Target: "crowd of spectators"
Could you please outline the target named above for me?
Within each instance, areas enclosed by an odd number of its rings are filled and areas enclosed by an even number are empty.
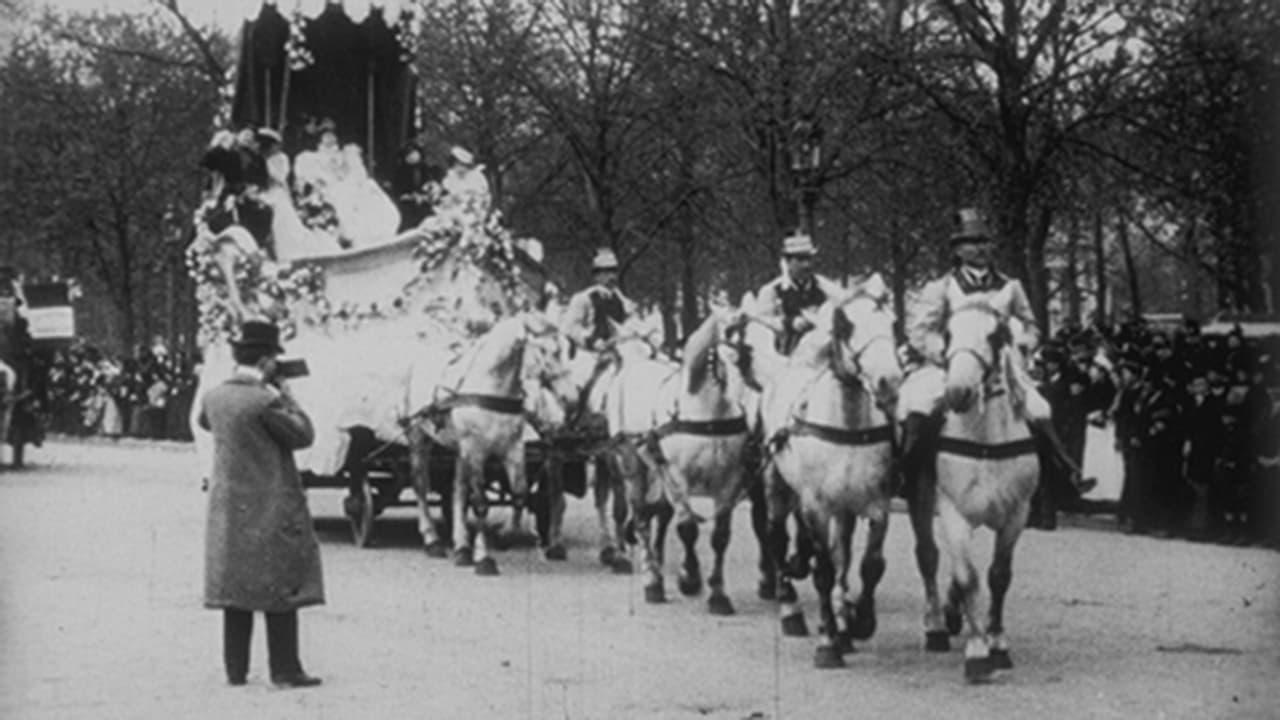
[[[188,418],[194,398],[197,370],[191,358],[180,352],[170,352],[162,341],[156,340],[149,346],[139,346],[131,357],[118,358],[91,346],[82,344],[58,351],[38,362],[32,373],[33,395],[41,399],[45,421],[50,431],[64,434],[180,440],[191,440]]]
[[[1117,514],[1129,533],[1239,544],[1278,544],[1280,476],[1276,469],[1280,431],[1274,394],[1280,389],[1278,336],[1248,338],[1238,325],[1225,334],[1204,334],[1196,322],[1188,320],[1175,327],[1162,328],[1135,321],[1118,327],[1068,328],[1058,333],[1040,352],[1035,366],[1045,395],[1053,407],[1055,426],[1073,458],[1085,467],[1085,441],[1089,424],[1114,427],[1114,451],[1123,481]],[[1031,526],[1052,529],[1058,505],[1070,507],[1073,498],[1061,478],[1051,474],[1033,509]]]

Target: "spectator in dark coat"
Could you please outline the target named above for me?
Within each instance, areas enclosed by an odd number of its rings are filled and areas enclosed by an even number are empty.
[[[237,366],[232,377],[203,396],[198,422],[212,433],[215,446],[205,543],[205,607],[224,610],[224,663],[229,684],[242,685],[246,682],[254,612],[266,614],[269,663],[272,682],[285,688],[318,685],[320,681],[304,672],[298,656],[297,609],[324,602],[319,548],[292,451],[310,446],[315,436],[311,421],[295,402],[284,381],[273,379],[280,350],[278,329],[272,324],[254,321],[246,323],[232,351]]]
[[[1130,532],[1141,533],[1148,531],[1145,524],[1146,513],[1141,509],[1141,500],[1148,494],[1143,485],[1142,467],[1140,460],[1140,430],[1138,417],[1140,401],[1145,393],[1145,387],[1142,377],[1143,369],[1142,364],[1135,352],[1121,357],[1117,364],[1119,387],[1110,412],[1114,423],[1116,444],[1122,456],[1124,474],[1119,511],[1121,521],[1128,523]]]
[[[1141,457],[1145,479],[1143,486],[1150,494],[1141,500],[1142,510],[1149,510],[1154,518],[1155,534],[1166,536],[1181,532],[1188,507],[1189,494],[1182,472],[1182,450],[1185,436],[1183,423],[1184,393],[1180,383],[1180,370],[1175,360],[1167,359],[1163,361],[1157,360],[1148,370],[1148,386],[1139,406],[1138,417]]]

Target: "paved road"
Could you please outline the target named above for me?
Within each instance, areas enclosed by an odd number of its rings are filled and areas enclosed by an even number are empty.
[[[0,474],[0,718],[354,718],[358,717],[507,718],[1251,718],[1280,717],[1280,553],[1127,537],[1097,526],[1027,534],[1019,548],[1007,618],[1017,668],[990,686],[970,687],[962,683],[959,653],[926,656],[921,649],[920,598],[907,522],[895,516],[888,547],[889,568],[879,597],[880,631],[839,671],[812,669],[813,639],[780,639],[771,606],[754,598],[754,552],[745,511],[738,514],[728,578],[740,614],[723,620],[706,615],[702,601],[677,598],[663,607],[643,605],[637,578],[611,575],[593,563],[591,512],[584,501],[570,500],[570,562],[551,565],[530,549],[504,552],[500,578],[482,578],[421,554],[410,510],[393,509],[381,522],[382,547],[357,551],[347,540],[338,491],[316,491],[310,496],[322,539],[329,605],[302,612],[304,661],[326,684],[308,692],[276,690],[266,683],[264,639],[256,636],[250,686],[226,688],[220,668],[220,617],[199,607],[204,498],[192,473],[192,453],[181,447],[53,444],[32,452],[33,468]]]

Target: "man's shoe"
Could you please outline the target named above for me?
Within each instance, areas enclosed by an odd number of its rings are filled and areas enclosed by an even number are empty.
[[[273,684],[282,688],[301,688],[317,686],[323,682],[320,678],[308,675],[304,672],[300,672],[295,674],[284,676],[273,676],[272,679]]]
[[[227,681],[230,686],[243,686],[247,684],[247,678],[244,676],[229,676]]]

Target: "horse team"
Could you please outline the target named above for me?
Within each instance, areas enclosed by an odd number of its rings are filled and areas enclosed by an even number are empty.
[[[443,380],[432,406],[416,417],[409,434],[422,533],[427,554],[444,558],[450,550],[428,509],[429,447],[444,443],[458,452],[449,518],[453,560],[482,574],[498,573],[488,529],[485,465],[501,462],[514,498],[511,528],[520,528],[520,498],[528,492],[523,446],[530,424],[545,429],[590,421],[608,429],[595,451],[594,496],[600,526],[600,560],[618,572],[632,572],[627,545],[637,546],[647,603],[665,602],[664,551],[666,534],[673,521],[684,550],[676,585],[688,597],[702,593],[704,578],[696,547],[702,518],[689,505],[695,495],[713,500],[710,540],[714,558],[706,578],[708,611],[722,615],[734,613],[723,570],[735,505],[749,496],[760,555],[759,597],[777,600],[783,634],[806,635],[807,628],[794,583],[811,574],[819,604],[819,640],[814,659],[818,668],[840,667],[855,641],[870,638],[876,629],[875,590],[885,570],[884,549],[891,499],[904,480],[925,597],[925,649],[949,651],[950,636],[965,632],[964,676],[979,683],[1012,666],[1003,626],[1003,606],[1012,576],[1012,553],[1026,520],[1039,473],[1035,452],[1022,452],[1029,436],[1013,376],[1018,360],[1008,339],[1009,307],[1002,295],[957,309],[949,318],[944,427],[936,464],[905,478],[898,465],[895,405],[903,374],[895,346],[892,298],[878,274],[825,304],[812,318],[814,327],[786,357],[775,350],[773,322],[753,313],[749,296],[739,308],[716,309],[687,339],[679,363],[664,358],[645,331],[622,324],[600,353],[573,352],[551,321],[533,312],[502,320],[450,369],[438,369]],[[972,532],[982,525],[995,531],[988,616],[979,615],[980,579],[971,556]],[[856,596],[849,585],[852,539],[859,517],[868,527]],[[935,516],[951,560],[951,580],[945,603],[939,600]],[[555,508],[544,552],[550,560],[566,557],[559,533],[563,502]]]

